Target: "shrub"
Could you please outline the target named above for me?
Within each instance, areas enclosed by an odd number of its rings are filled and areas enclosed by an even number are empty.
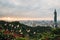
[[[26,40],[23,38],[18,38],[20,37],[16,38],[16,40]]]

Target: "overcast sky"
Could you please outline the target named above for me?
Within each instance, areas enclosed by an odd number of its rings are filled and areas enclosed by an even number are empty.
[[[58,14],[58,19],[60,16],[60,0],[0,0],[0,17],[8,16],[12,16],[10,17],[15,16],[22,17],[35,18],[53,18],[54,10],[55,9],[56,9]]]

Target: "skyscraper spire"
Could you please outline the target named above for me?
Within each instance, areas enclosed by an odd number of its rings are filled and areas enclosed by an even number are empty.
[[[55,8],[54,15],[54,27],[57,28],[57,12]]]

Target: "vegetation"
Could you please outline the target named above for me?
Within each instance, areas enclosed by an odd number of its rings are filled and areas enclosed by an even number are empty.
[[[35,27],[31,27],[20,23],[18,21],[12,22],[0,21],[0,40],[60,40],[60,28],[57,28],[55,29],[48,26],[46,27],[42,26],[44,27],[39,26]]]

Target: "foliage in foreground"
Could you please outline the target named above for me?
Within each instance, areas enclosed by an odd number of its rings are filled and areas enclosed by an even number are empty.
[[[12,22],[12,23],[9,23],[8,21],[6,25],[6,22],[0,22],[0,28],[1,30],[0,30],[0,40],[29,40],[30,38],[31,40],[60,40],[60,28],[56,28],[55,30],[54,28],[50,28],[50,27],[40,27],[40,26],[37,26],[37,27],[30,27],[26,25],[21,24],[19,22]],[[13,33],[16,33],[19,34],[20,32],[17,31],[21,30],[23,32],[24,37],[15,37],[12,34],[4,34],[4,31],[6,31],[6,29],[8,29],[8,31],[10,31],[11,32],[11,29]],[[29,33],[27,33],[27,31],[26,30],[30,30],[30,32]],[[25,35],[28,34],[29,36]],[[35,32],[34,34],[33,32]],[[19,24],[19,25],[18,24]],[[2,27],[2,28],[1,27]],[[27,37],[26,37],[27,36]],[[28,38],[27,38],[28,37]]]

